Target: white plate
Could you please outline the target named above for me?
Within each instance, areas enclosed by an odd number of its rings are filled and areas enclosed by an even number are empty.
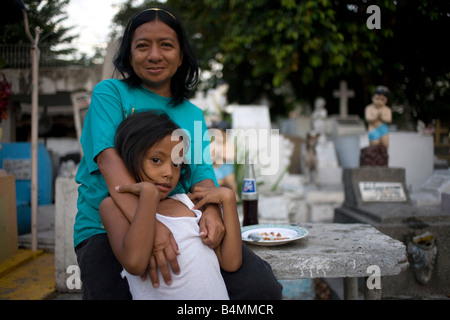
[[[284,244],[293,241],[297,240],[306,236],[308,232],[305,228],[298,226],[279,224],[259,224],[257,225],[251,225],[243,227],[241,229],[242,240],[249,243],[256,245],[267,246],[272,246]],[[256,241],[247,237],[252,233],[256,233],[263,239]]]

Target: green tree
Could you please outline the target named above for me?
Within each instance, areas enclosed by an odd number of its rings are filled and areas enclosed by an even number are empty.
[[[183,21],[204,71],[219,63],[224,67],[211,81],[211,87],[220,78],[230,83],[229,101],[248,104],[266,95],[272,103],[271,115],[285,114],[300,100],[312,101],[319,95],[326,97],[328,113],[338,113],[338,102],[332,95],[333,90],[337,89],[339,81],[345,79],[357,95],[349,101],[349,112],[363,116],[364,107],[370,102],[372,89],[377,85],[383,84],[389,87],[393,93],[390,104],[403,104],[404,114],[398,114],[397,118],[421,119],[425,121],[448,114],[450,103],[450,50],[443,43],[450,26],[450,9],[447,1],[431,0],[367,0],[358,2],[347,0],[280,0],[276,1],[258,0],[167,0],[162,4],[176,11]],[[381,29],[368,29],[366,23],[371,14],[367,12],[368,5],[377,5],[381,13]],[[128,15],[158,2],[146,1],[137,8],[133,5],[134,1],[129,0],[125,7]],[[123,19],[119,24],[125,25]]]
[[[70,0],[54,0],[50,1],[40,0],[23,0],[26,6],[30,29],[33,30],[38,26],[40,30],[40,37],[39,46],[41,49],[41,57],[48,59],[54,59],[61,55],[66,55],[76,52],[75,48],[68,46],[61,48],[61,44],[69,44],[78,36],[68,34],[74,27],[66,27],[61,23],[68,18],[65,8],[69,4]],[[23,17],[14,22],[0,25],[0,42],[4,45],[28,45],[30,40],[26,37]],[[17,8],[12,6],[12,1],[7,1],[7,12],[17,12]]]

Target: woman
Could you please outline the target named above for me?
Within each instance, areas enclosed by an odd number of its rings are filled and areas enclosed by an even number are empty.
[[[201,110],[190,103],[185,99],[198,81],[198,66],[186,38],[184,30],[178,19],[170,11],[160,8],[150,8],[137,14],[127,25],[114,64],[117,70],[124,76],[124,80],[108,79],[97,84],[93,92],[89,109],[83,127],[81,141],[83,152],[76,179],[79,184],[78,209],[74,229],[74,243],[81,274],[83,299],[131,299],[127,282],[120,277],[122,267],[113,254],[98,211],[99,205],[109,195],[125,215],[128,221],[132,220],[138,204],[138,197],[129,193],[117,193],[115,186],[136,183],[114,148],[114,137],[118,126],[129,114],[150,110],[161,110],[168,114],[176,124],[190,134],[191,146],[189,155],[191,176],[186,183],[187,191],[179,184],[172,193],[188,192],[197,187],[216,187],[216,182],[210,159],[202,159],[209,156],[208,139],[201,139],[207,129]],[[231,299],[281,299],[281,287],[273,275],[270,266],[255,255],[247,248],[243,247],[243,265],[237,272],[222,272]],[[157,221],[154,246],[149,264],[149,272],[152,283],[158,284],[157,269],[161,272],[164,282],[171,283],[171,271],[178,275],[180,271],[177,261],[178,248],[170,231]],[[218,247],[225,232],[218,206],[209,205],[203,209],[200,225],[204,243],[212,248]],[[195,140],[196,132],[200,129],[202,134],[200,139]]]

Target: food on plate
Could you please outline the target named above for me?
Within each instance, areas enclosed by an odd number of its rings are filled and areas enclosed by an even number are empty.
[[[272,232],[265,232],[259,233],[263,241],[270,241],[281,240],[285,240],[290,239],[290,237],[286,237],[281,234],[278,231],[276,235],[275,232],[271,231]]]

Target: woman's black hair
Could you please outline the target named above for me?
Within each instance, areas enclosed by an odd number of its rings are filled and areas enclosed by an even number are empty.
[[[177,105],[183,102],[184,99],[189,97],[189,95],[194,88],[198,81],[199,69],[197,61],[187,39],[184,28],[179,19],[172,13],[166,9],[153,7],[142,11],[134,16],[127,25],[124,32],[122,40],[113,62],[116,70],[118,70],[123,77],[125,82],[134,87],[139,85],[143,82],[136,74],[133,69],[130,62],[131,54],[131,43],[136,29],[142,24],[153,21],[158,20],[166,24],[176,32],[180,48],[183,55],[183,60],[181,65],[171,80],[172,104]]]
[[[173,134],[175,130],[181,128],[173,122],[166,113],[155,111],[146,111],[133,114],[122,121],[118,127],[115,138],[115,147],[118,153],[122,158],[127,169],[137,182],[143,181],[141,173],[145,174],[142,170],[144,158],[147,151],[153,145],[167,136]],[[180,181],[185,189],[186,180],[190,173],[189,166],[183,162],[180,175]],[[183,138],[184,147],[183,151],[186,153],[189,142],[187,136],[180,130],[176,133]]]

